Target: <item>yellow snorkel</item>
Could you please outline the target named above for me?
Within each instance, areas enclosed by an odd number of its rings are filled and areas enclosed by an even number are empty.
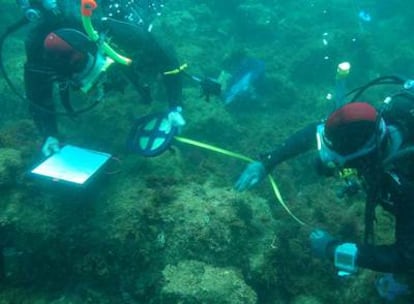
[[[81,17],[84,29],[91,40],[95,42],[99,41],[100,37],[97,31],[95,31],[92,24],[91,19],[93,12],[97,7],[97,4],[95,0],[81,0]],[[119,54],[107,43],[104,40],[101,44],[104,53],[109,57],[114,60],[114,61],[124,65],[130,65],[132,62],[132,60],[126,57]]]

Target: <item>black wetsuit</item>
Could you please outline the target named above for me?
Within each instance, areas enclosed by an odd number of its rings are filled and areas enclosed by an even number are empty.
[[[377,199],[375,203],[380,205],[395,216],[395,242],[390,245],[357,244],[358,250],[357,263],[358,267],[368,268],[380,272],[405,273],[414,271],[414,159],[413,154],[396,162],[385,170],[379,170],[375,177],[371,175],[367,165],[371,162],[367,159],[360,163],[361,167],[355,166],[366,185],[367,200],[371,197],[368,189],[377,189],[374,194]],[[276,165],[312,149],[316,148],[316,126],[320,123],[314,123],[297,132],[271,152],[262,154],[261,159],[269,173]],[[385,112],[383,116],[388,128],[392,125],[397,127],[402,137],[402,144],[400,149],[413,145],[414,129],[405,123],[403,115],[406,118],[414,112],[414,100],[409,100],[399,111],[397,107]],[[328,251],[329,258],[333,259],[334,248]],[[411,123],[414,122],[414,118],[411,118]],[[340,243],[335,241],[334,246]]]
[[[166,94],[170,107],[181,105],[182,93],[182,80],[180,74],[164,75],[164,72],[176,69],[179,65],[178,61],[172,48],[162,45],[147,29],[146,25],[125,16],[122,12],[116,15],[112,14],[114,10],[110,8],[113,0],[100,1],[93,19],[94,27],[100,32],[105,33],[106,37],[110,38],[110,42],[118,52],[133,60],[133,64],[129,66],[124,66],[115,63],[111,67],[108,74],[117,69],[132,83],[142,97],[147,101],[150,97],[147,86],[139,81],[141,75],[148,73],[161,74],[163,78]],[[83,32],[80,16],[80,1],[61,0],[57,2],[61,12],[57,14],[45,11],[42,18],[31,28],[25,44],[27,58],[24,76],[26,96],[30,103],[30,112],[42,136],[57,136],[57,131],[56,115],[54,114],[53,85],[57,80],[63,80],[70,77],[63,70],[59,70],[47,60],[43,44],[46,36],[53,31],[63,28],[72,28]],[[59,91],[60,97],[64,103],[68,103],[69,91],[62,87]],[[101,16],[112,16],[102,22]],[[129,3],[128,1],[117,1],[118,4]]]

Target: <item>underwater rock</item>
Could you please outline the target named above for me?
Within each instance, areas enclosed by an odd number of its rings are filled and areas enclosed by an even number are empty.
[[[184,259],[189,260],[194,259],[205,262],[214,261],[218,264],[228,265],[239,268],[249,267],[246,261],[248,256],[255,260],[257,255],[262,255],[264,251],[257,248],[265,248],[271,250],[270,244],[274,234],[276,224],[272,217],[267,201],[252,195],[246,194],[239,198],[235,197],[234,192],[227,188],[220,188],[206,182],[204,185],[188,184],[176,191],[177,195],[176,199],[160,210],[165,234],[165,242],[164,253],[170,264],[174,264]]]
[[[0,148],[0,187],[9,186],[15,182],[20,170],[23,166],[23,162],[22,157],[20,151],[14,149],[8,148]]]
[[[166,302],[170,303],[214,303],[218,304],[223,303],[235,304],[242,303],[244,304],[257,303],[257,297],[253,289],[246,284],[243,279],[241,274],[230,268],[218,268],[198,261],[190,260],[180,262],[177,266],[167,265],[163,271],[166,282],[162,290],[162,297]]]
[[[294,304],[321,304],[321,302],[319,300],[312,296],[301,295],[297,297],[291,302]]]
[[[277,30],[274,28],[278,26],[277,21],[278,23],[277,9],[261,4],[256,1],[248,1],[240,4],[236,9],[235,14],[238,17],[236,21],[237,26],[236,33],[238,32],[241,36],[249,37],[250,40],[256,40],[267,41],[270,39],[274,39],[277,35]]]

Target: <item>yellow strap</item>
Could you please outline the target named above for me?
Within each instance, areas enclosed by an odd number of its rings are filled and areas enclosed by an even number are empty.
[[[238,159],[248,162],[252,162],[252,159],[241,154],[237,153],[204,143],[190,139],[178,136],[174,136],[177,141],[205,149],[219,153]],[[295,216],[290,210],[287,206],[282,197],[275,181],[269,173],[268,177],[274,193],[277,199],[280,204],[288,213],[295,221],[304,226],[309,226],[307,224]]]
[[[168,71],[167,71],[162,74],[167,75],[173,75],[181,73],[182,71],[188,67],[188,64],[186,63],[182,65],[175,69]]]
[[[219,153],[235,158],[243,160],[247,162],[251,162],[254,160],[250,158],[240,154],[211,145],[197,141],[191,139],[178,136],[175,136],[175,139],[181,142],[195,146],[202,148]]]
[[[301,220],[293,214],[287,206],[282,197],[275,181],[271,175],[269,173],[268,177],[274,193],[279,202],[283,208],[287,211],[290,216],[300,224],[305,226],[309,226],[309,225]]]

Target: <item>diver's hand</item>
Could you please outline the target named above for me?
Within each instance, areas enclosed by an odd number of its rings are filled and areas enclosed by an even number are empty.
[[[320,229],[314,229],[309,236],[312,253],[317,257],[322,259],[325,258],[329,257],[332,255],[329,250],[332,244],[336,242],[336,241],[327,231]]]
[[[212,96],[220,96],[221,94],[222,89],[221,88],[221,84],[216,80],[212,78],[208,77],[204,77],[204,78],[200,80],[201,94],[201,96],[205,98],[208,103],[209,100],[211,95]]]
[[[173,108],[168,114],[168,116],[167,118],[172,127],[176,127],[180,130],[186,123],[186,122],[181,113],[182,113],[182,108],[178,106],[178,107]]]
[[[247,166],[237,181],[235,185],[235,189],[238,191],[243,191],[250,188],[255,185],[259,182],[265,177],[266,173],[265,167],[264,166],[262,162],[258,161],[254,161]]]
[[[60,144],[58,139],[54,137],[50,136],[48,137],[47,137],[43,145],[41,150],[43,155],[46,157],[47,157],[59,151],[60,149]]]

